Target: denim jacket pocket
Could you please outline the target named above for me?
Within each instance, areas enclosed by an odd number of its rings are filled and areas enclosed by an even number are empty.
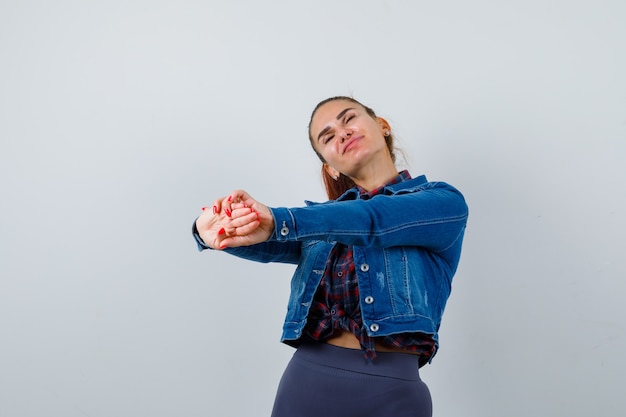
[[[441,277],[447,275],[447,268],[443,259],[429,251],[415,247],[396,247],[383,250],[385,269],[384,283],[377,285],[381,289],[386,288],[390,308],[389,315],[398,319],[413,317],[429,318],[436,322],[441,309],[440,303],[448,298],[450,291],[450,282]]]

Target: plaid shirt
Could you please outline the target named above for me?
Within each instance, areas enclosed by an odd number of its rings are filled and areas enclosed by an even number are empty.
[[[355,271],[352,246],[337,243],[329,255],[323,276],[314,297],[307,319],[307,323],[304,334],[306,338],[321,341],[328,339],[341,331],[348,331],[354,334],[360,342],[361,348],[367,358],[375,358],[375,342],[391,347],[403,349],[420,355],[420,366],[426,363],[434,353],[435,343],[430,335],[419,333],[405,333],[379,337],[370,337],[367,333],[362,321],[358,283]],[[394,184],[410,179],[409,173],[405,170],[384,186]],[[369,199],[382,191],[383,186],[369,192],[363,189],[359,189],[362,199]]]

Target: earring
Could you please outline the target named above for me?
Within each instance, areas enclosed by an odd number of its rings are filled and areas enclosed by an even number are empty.
[[[336,175],[334,175],[333,178],[336,182],[338,180],[338,176]]]
[[[390,131],[386,130],[388,131],[385,131],[384,136],[388,137],[389,135],[390,137]]]

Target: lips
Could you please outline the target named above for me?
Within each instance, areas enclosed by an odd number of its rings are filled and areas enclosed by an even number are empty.
[[[344,154],[354,147],[363,137],[362,134],[361,136],[351,137],[345,144],[342,150],[342,155]]]

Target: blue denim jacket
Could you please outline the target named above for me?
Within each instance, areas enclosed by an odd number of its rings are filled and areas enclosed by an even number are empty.
[[[463,237],[469,210],[461,193],[453,187],[443,182],[428,182],[425,175],[386,187],[380,194],[364,200],[356,188],[348,191],[336,200],[323,203],[306,202],[307,206],[300,208],[271,208],[275,223],[275,231],[268,241],[250,246],[225,249],[229,253],[246,259],[262,262],[278,262],[298,264],[291,281],[291,292],[281,341],[292,345],[296,344],[304,329],[309,309],[333,245],[338,242],[353,245],[353,255],[357,273],[363,321],[369,335],[374,337],[406,332],[420,332],[433,335],[438,347],[437,334],[446,302],[451,292],[451,282],[459,262]],[[200,250],[208,248],[195,232],[196,241]]]

